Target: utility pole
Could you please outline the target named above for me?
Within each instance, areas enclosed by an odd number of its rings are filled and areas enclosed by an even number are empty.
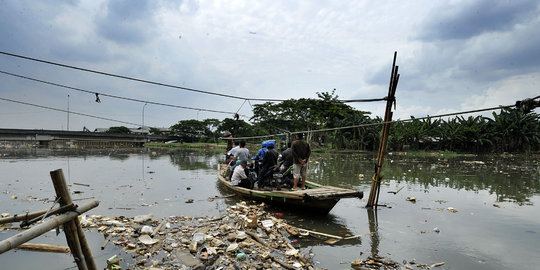
[[[67,96],[68,100],[67,107],[67,131],[69,131],[69,111],[70,95],[68,94]]]
[[[142,113],[142,120],[141,133],[144,129],[144,113],[145,107],[147,104],[146,102],[143,106]]]
[[[397,50],[394,54],[388,94],[386,98],[387,102],[383,125],[382,130],[381,141],[379,145],[377,160],[375,167],[374,175],[372,180],[372,184],[367,205],[366,207],[372,208],[373,206],[377,207],[380,190],[380,186],[382,179],[381,175],[383,162],[386,149],[390,126],[390,122],[392,121],[392,105],[393,103],[395,108],[395,93],[399,79],[398,66],[395,65],[397,56]]]

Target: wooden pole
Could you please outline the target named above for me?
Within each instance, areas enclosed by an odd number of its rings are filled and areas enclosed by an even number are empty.
[[[50,219],[46,221],[20,233],[10,237],[0,242],[0,254],[1,254],[24,243],[41,235],[53,229],[58,227],[67,222],[75,218],[80,214],[88,211],[93,208],[97,207],[100,201],[94,200],[84,205],[77,208],[77,212],[73,211],[68,212]]]
[[[80,263],[75,259],[79,268],[82,269],[97,270],[97,267],[93,259],[92,253],[78,219],[78,218],[64,225],[64,231],[68,240],[68,244],[72,241],[70,247],[75,258],[75,253],[79,259],[84,259],[84,263]],[[62,170],[59,169],[51,172],[50,173],[57,197],[60,197],[60,205],[62,206],[67,205],[72,203],[72,200],[68,190]]]
[[[20,225],[21,228],[28,226],[42,219],[53,215],[60,214],[76,209],[76,204],[75,206],[72,202],[71,204],[56,208],[49,211],[43,215],[34,218],[29,220],[24,220]]]
[[[65,246],[61,246],[48,244],[28,243],[24,243],[15,248],[17,249],[22,249],[36,251],[47,252],[64,253],[68,253],[70,252],[69,247]]]
[[[368,202],[366,207],[372,207],[377,205],[380,189],[380,183],[382,179],[381,175],[384,156],[386,149],[390,126],[390,122],[392,121],[392,104],[395,103],[395,93],[399,79],[398,66],[395,65],[397,56],[397,52],[395,52],[394,55],[387,99],[386,109],[385,114],[383,127],[382,128],[381,141],[379,145],[377,160],[375,167],[375,172],[372,180],[372,184],[369,197]]]
[[[2,224],[16,222],[27,220],[29,220],[33,218],[38,217],[46,213],[47,211],[48,210],[43,210],[41,211],[40,211],[29,213],[19,215],[15,215],[11,217],[0,218],[0,224]]]

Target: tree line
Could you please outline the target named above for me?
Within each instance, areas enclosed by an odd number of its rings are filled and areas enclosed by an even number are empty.
[[[381,125],[376,124],[384,121],[379,117],[370,117],[371,112],[357,110],[350,106],[340,102],[334,92],[317,93],[319,99],[292,99],[277,103],[268,102],[254,105],[252,118],[247,120],[227,118],[220,120],[216,119],[194,120],[183,120],[170,127],[170,135],[182,137],[189,140],[205,142],[217,142],[225,131],[231,132],[234,137],[246,137],[300,131],[315,130],[309,134],[311,142],[314,146],[342,150],[363,150],[372,151],[377,149],[380,139]],[[492,117],[476,116],[458,116],[447,119],[414,119],[410,121],[392,123],[388,144],[389,149],[394,151],[409,150],[444,150],[460,152],[513,152],[536,151],[540,150],[540,116],[534,112],[525,114],[514,107],[493,112]],[[365,125],[365,126],[321,132],[315,131],[321,129],[352,126]],[[251,141],[255,143],[263,139]]]

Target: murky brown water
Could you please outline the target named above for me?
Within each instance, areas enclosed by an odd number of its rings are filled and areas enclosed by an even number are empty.
[[[446,261],[443,269],[540,269],[540,161],[527,156],[511,157],[492,156],[457,158],[435,157],[416,158],[405,156],[389,155],[383,171],[386,182],[382,185],[379,203],[391,206],[373,211],[365,209],[366,200],[348,199],[340,201],[328,216],[318,217],[301,215],[278,208],[270,210],[281,213],[285,219],[297,226],[337,235],[362,235],[361,239],[339,242],[332,246],[313,238],[299,239],[301,247],[312,248],[319,267],[331,269],[348,269],[351,261],[376,253],[399,261],[416,259],[416,262],[430,264]],[[171,215],[216,216],[222,214],[228,205],[236,203],[238,199],[220,199],[208,201],[209,197],[229,194],[217,182],[215,167],[222,158],[219,154],[191,151],[119,150],[105,150],[94,152],[71,151],[61,152],[40,149],[17,152],[0,150],[0,193],[1,212],[20,213],[26,210],[35,211],[50,207],[54,192],[48,171],[62,168],[72,191],[80,191],[80,195],[72,195],[74,199],[94,198],[101,201],[100,206],[89,213],[110,216],[131,216],[152,213],[158,218]],[[309,179],[319,183],[361,190],[368,196],[374,163],[372,154],[316,154],[310,162]],[[15,251],[0,255],[1,269],[66,269],[74,266],[70,255]],[[105,268],[105,259],[122,251],[111,245],[100,251],[103,240],[99,233],[87,233],[98,267]],[[61,233],[58,237],[52,232],[33,241],[66,245]],[[4,239],[15,233],[2,231],[0,239]],[[416,203],[405,201],[407,196],[416,196]],[[388,193],[401,187],[405,187],[396,195]],[[448,212],[447,207],[458,209],[456,213]],[[187,199],[194,199],[194,204],[186,204]],[[89,188],[74,183],[90,184]],[[366,175],[362,180],[358,174]]]

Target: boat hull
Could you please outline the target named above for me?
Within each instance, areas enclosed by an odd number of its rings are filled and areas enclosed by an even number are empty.
[[[226,165],[218,164],[218,176],[219,182],[242,197],[265,202],[273,205],[277,205],[292,210],[300,211],[311,214],[327,214],[336,204],[341,199],[354,197],[362,199],[363,192],[327,186],[323,186],[312,182],[305,183],[309,188],[305,190],[292,191],[284,190],[257,190],[244,188],[232,185],[233,184],[222,175],[226,175],[227,168]]]

